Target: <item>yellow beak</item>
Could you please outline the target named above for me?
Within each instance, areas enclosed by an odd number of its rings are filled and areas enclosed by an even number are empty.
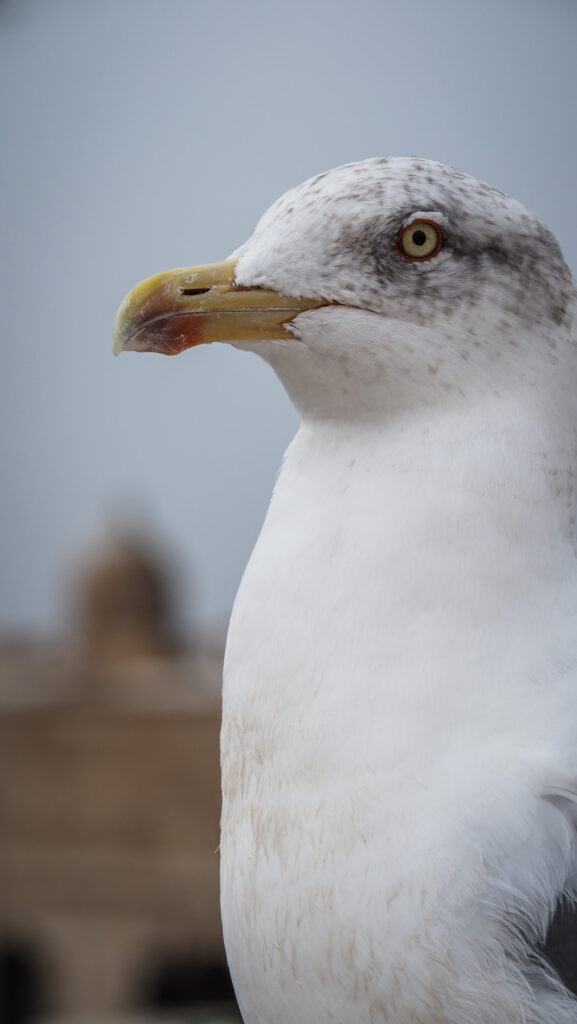
[[[286,324],[303,311],[326,305],[324,300],[286,296],[271,290],[241,287],[235,284],[236,259],[220,263],[171,270],[154,275],[137,285],[125,298],[117,314],[114,332],[113,350],[116,355],[125,350],[158,352],[169,355],[177,354],[190,347],[207,342],[287,338]]]

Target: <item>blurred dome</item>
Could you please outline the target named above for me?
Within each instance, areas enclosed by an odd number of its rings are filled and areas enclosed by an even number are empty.
[[[174,652],[175,646],[172,619],[172,591],[168,568],[160,559],[150,544],[137,535],[126,534],[112,540],[89,560],[81,574],[78,601],[82,633],[89,655],[110,658],[162,656]]]

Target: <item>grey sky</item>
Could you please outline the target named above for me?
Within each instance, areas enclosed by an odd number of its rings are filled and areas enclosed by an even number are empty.
[[[311,175],[340,163],[376,155],[419,154],[451,163],[509,191],[539,213],[554,231],[575,274],[577,267],[577,206],[575,199],[577,80],[577,6],[573,0],[267,0],[98,0],[31,0],[3,5],[0,0],[0,214],[2,253],[0,270],[2,499],[0,510],[0,631],[60,630],[64,619],[62,581],[72,559],[122,510],[138,507],[188,573],[194,568],[196,609],[203,622],[224,619],[262,520],[281,455],[296,426],[296,418],[272,372],[255,358],[221,345],[201,348],[175,359],[126,355],[115,361],[109,352],[112,321],[123,294],[141,278],[167,267],[222,259],[247,237],[260,213],[283,191]]]

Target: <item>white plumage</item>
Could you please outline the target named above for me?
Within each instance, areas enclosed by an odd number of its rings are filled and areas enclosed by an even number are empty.
[[[577,862],[577,570],[574,539],[574,477],[577,460],[577,342],[575,285],[552,236],[532,214],[501,193],[448,167],[415,158],[351,164],[307,182],[277,201],[236,256],[236,284],[322,298],[332,304],[297,314],[285,339],[239,342],[271,362],[302,417],[299,432],[288,450],[262,532],[239,590],[230,627],[225,672],[223,721],[222,912],[229,961],[245,1024],[565,1024],[577,1022],[577,1003],[538,951],[564,893],[572,896]],[[417,222],[437,225],[443,244],[431,258],[409,260],[398,242],[404,227]]]

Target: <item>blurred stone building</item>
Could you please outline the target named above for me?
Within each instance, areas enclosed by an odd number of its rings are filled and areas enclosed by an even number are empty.
[[[107,1017],[232,999],[221,936],[218,897],[218,830],[220,803],[218,753],[222,651],[201,648],[184,653],[175,640],[168,573],[143,543],[125,538],[101,553],[83,572],[75,604],[79,614],[78,642],[64,649],[5,644],[0,649],[0,1021],[15,1024],[36,1016],[77,1019],[85,1012]]]

